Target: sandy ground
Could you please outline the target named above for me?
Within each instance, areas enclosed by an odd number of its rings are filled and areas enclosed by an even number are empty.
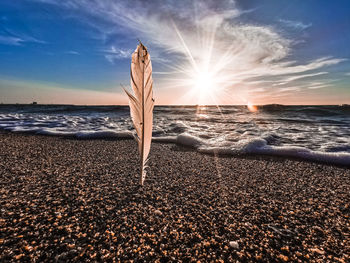
[[[132,261],[136,262],[167,261],[201,262],[216,261],[234,262],[269,261],[294,261],[345,262],[350,260],[350,169],[320,164],[280,158],[251,156],[233,157],[218,157],[200,154],[176,145],[153,143],[149,163],[150,169],[143,189],[138,184],[138,156],[135,142],[131,140],[77,140],[52,137],[0,133],[0,261],[55,261],[59,262],[80,261]]]

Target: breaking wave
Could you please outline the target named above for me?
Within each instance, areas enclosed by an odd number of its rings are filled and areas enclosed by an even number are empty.
[[[257,113],[252,113],[242,106],[202,107],[156,107],[154,113],[153,142],[172,143],[191,148],[203,153],[230,155],[243,154],[255,154],[293,157],[308,160],[350,166],[350,116],[348,107],[334,106],[293,106],[270,105],[260,108]],[[0,129],[15,132],[28,133],[55,136],[64,136],[82,139],[99,139],[103,138],[120,139],[133,139],[134,131],[129,115],[129,108],[124,106],[88,106],[54,105],[50,106],[40,105],[31,106],[27,105],[0,105]]]

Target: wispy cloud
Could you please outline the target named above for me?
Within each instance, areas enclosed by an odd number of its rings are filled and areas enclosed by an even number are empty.
[[[24,44],[25,43],[31,43],[46,44],[46,42],[42,40],[40,40],[32,36],[16,32],[2,26],[1,30],[0,39],[0,44],[9,45],[20,46]]]
[[[291,59],[293,52],[293,44],[299,39],[288,39],[275,27],[244,22],[240,18],[245,11],[238,8],[233,0],[214,1],[214,0],[184,2],[180,1],[147,1],[135,0],[131,1],[83,0],[69,0],[65,1],[53,0],[36,0],[42,2],[58,5],[71,10],[78,10],[114,25],[111,29],[106,30],[105,23],[94,25],[102,32],[115,33],[116,31],[120,33],[127,32],[140,38],[150,47],[153,54],[160,58],[159,53],[167,61],[172,61],[172,63],[164,63],[162,70],[157,76],[162,84],[168,88],[174,87],[186,89],[186,87],[194,84],[189,80],[198,72],[202,74],[208,73],[217,81],[216,85],[227,90],[240,88],[244,95],[246,88],[256,89],[264,88],[267,83],[278,85],[289,84],[293,86],[300,79],[327,74],[323,68],[338,64],[346,60],[345,58],[327,57],[314,58],[307,61],[296,61]],[[117,48],[113,45],[102,54],[113,64],[116,60],[130,56],[131,51]],[[298,21],[280,19],[279,22],[285,26],[300,30],[304,30],[313,25]]]
[[[300,30],[304,30],[312,26],[312,23],[308,23],[306,24],[300,21],[295,21],[283,19],[279,19],[279,23],[280,22],[287,26],[287,27],[291,27],[291,28]]]
[[[66,51],[65,54],[74,55],[80,55],[80,53],[76,51],[72,50],[68,50],[70,51]]]
[[[0,34],[0,44],[9,45],[19,46],[24,42],[23,39],[17,37],[5,36],[1,36]]]
[[[302,88],[301,87],[295,86],[291,87],[287,87],[279,89],[279,92],[285,92],[298,91]]]
[[[114,64],[115,60],[130,58],[131,55],[133,51],[132,49],[124,49],[113,46],[109,47],[111,48],[101,51],[106,54],[104,55],[107,60],[111,63]]]
[[[23,45],[25,43],[31,43],[46,44],[46,42],[41,40],[36,39],[32,37],[25,36],[25,37],[12,36],[4,35],[0,35],[0,44],[8,45],[19,46]]]
[[[284,87],[279,87],[278,90],[275,90],[272,92],[277,93],[281,93],[279,92],[286,93],[296,91],[300,92],[303,91],[317,89],[331,87],[331,82],[333,81],[312,81],[314,82],[304,83],[299,83],[292,86]]]
[[[317,89],[329,87],[331,86],[330,83],[320,82],[313,82],[311,83],[305,88],[310,89]]]
[[[316,76],[328,74],[328,72],[318,72],[316,73],[300,75],[293,76],[282,79],[281,82],[279,82],[272,85],[274,86],[278,86],[288,84],[288,83],[296,80],[305,78],[314,77]]]

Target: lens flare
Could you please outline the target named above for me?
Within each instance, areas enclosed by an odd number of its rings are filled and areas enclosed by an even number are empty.
[[[258,111],[258,107],[257,106],[252,104],[253,103],[248,102],[247,105],[247,107],[250,112],[254,112],[253,113]]]

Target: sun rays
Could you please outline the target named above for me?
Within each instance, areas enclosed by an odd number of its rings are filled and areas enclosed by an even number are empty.
[[[205,32],[198,27],[196,37],[197,37],[196,46],[189,46],[175,23],[173,22],[174,31],[175,31],[178,38],[178,49],[180,49],[185,56],[185,61],[184,61],[176,66],[171,65],[168,67],[172,69],[172,78],[163,78],[163,80],[171,81],[167,87],[171,89],[173,88],[186,90],[178,100],[187,100],[192,102],[192,104],[203,105],[219,105],[220,98],[225,92],[225,88],[226,88],[232,85],[232,75],[229,74],[224,70],[225,66],[231,62],[231,58],[227,55],[228,49],[219,56],[218,55],[218,49],[215,48],[216,28],[215,24],[211,26],[209,31]],[[158,74],[165,74],[165,72],[158,72]],[[192,52],[193,48],[196,52]]]
[[[288,102],[296,87],[304,92],[311,90],[308,78],[327,74],[327,71],[317,72],[320,68],[340,63],[344,60],[330,57],[319,59],[302,64],[297,61],[290,61],[286,60],[292,49],[291,42],[272,27],[236,22],[240,12],[236,13],[231,10],[207,10],[205,6],[195,6],[193,15],[187,17],[182,20],[175,16],[171,17],[170,22],[162,21],[164,28],[168,27],[166,37],[162,37],[158,45],[163,45],[169,55],[169,63],[161,63],[162,72],[156,72],[160,75],[158,82],[166,94],[173,94],[166,102],[172,104],[213,105],[221,105],[244,104],[254,113],[254,108],[248,105],[249,100],[259,104],[275,103],[276,95],[281,103]],[[323,85],[315,87],[320,88],[328,87]],[[159,32],[161,36],[164,32]]]

